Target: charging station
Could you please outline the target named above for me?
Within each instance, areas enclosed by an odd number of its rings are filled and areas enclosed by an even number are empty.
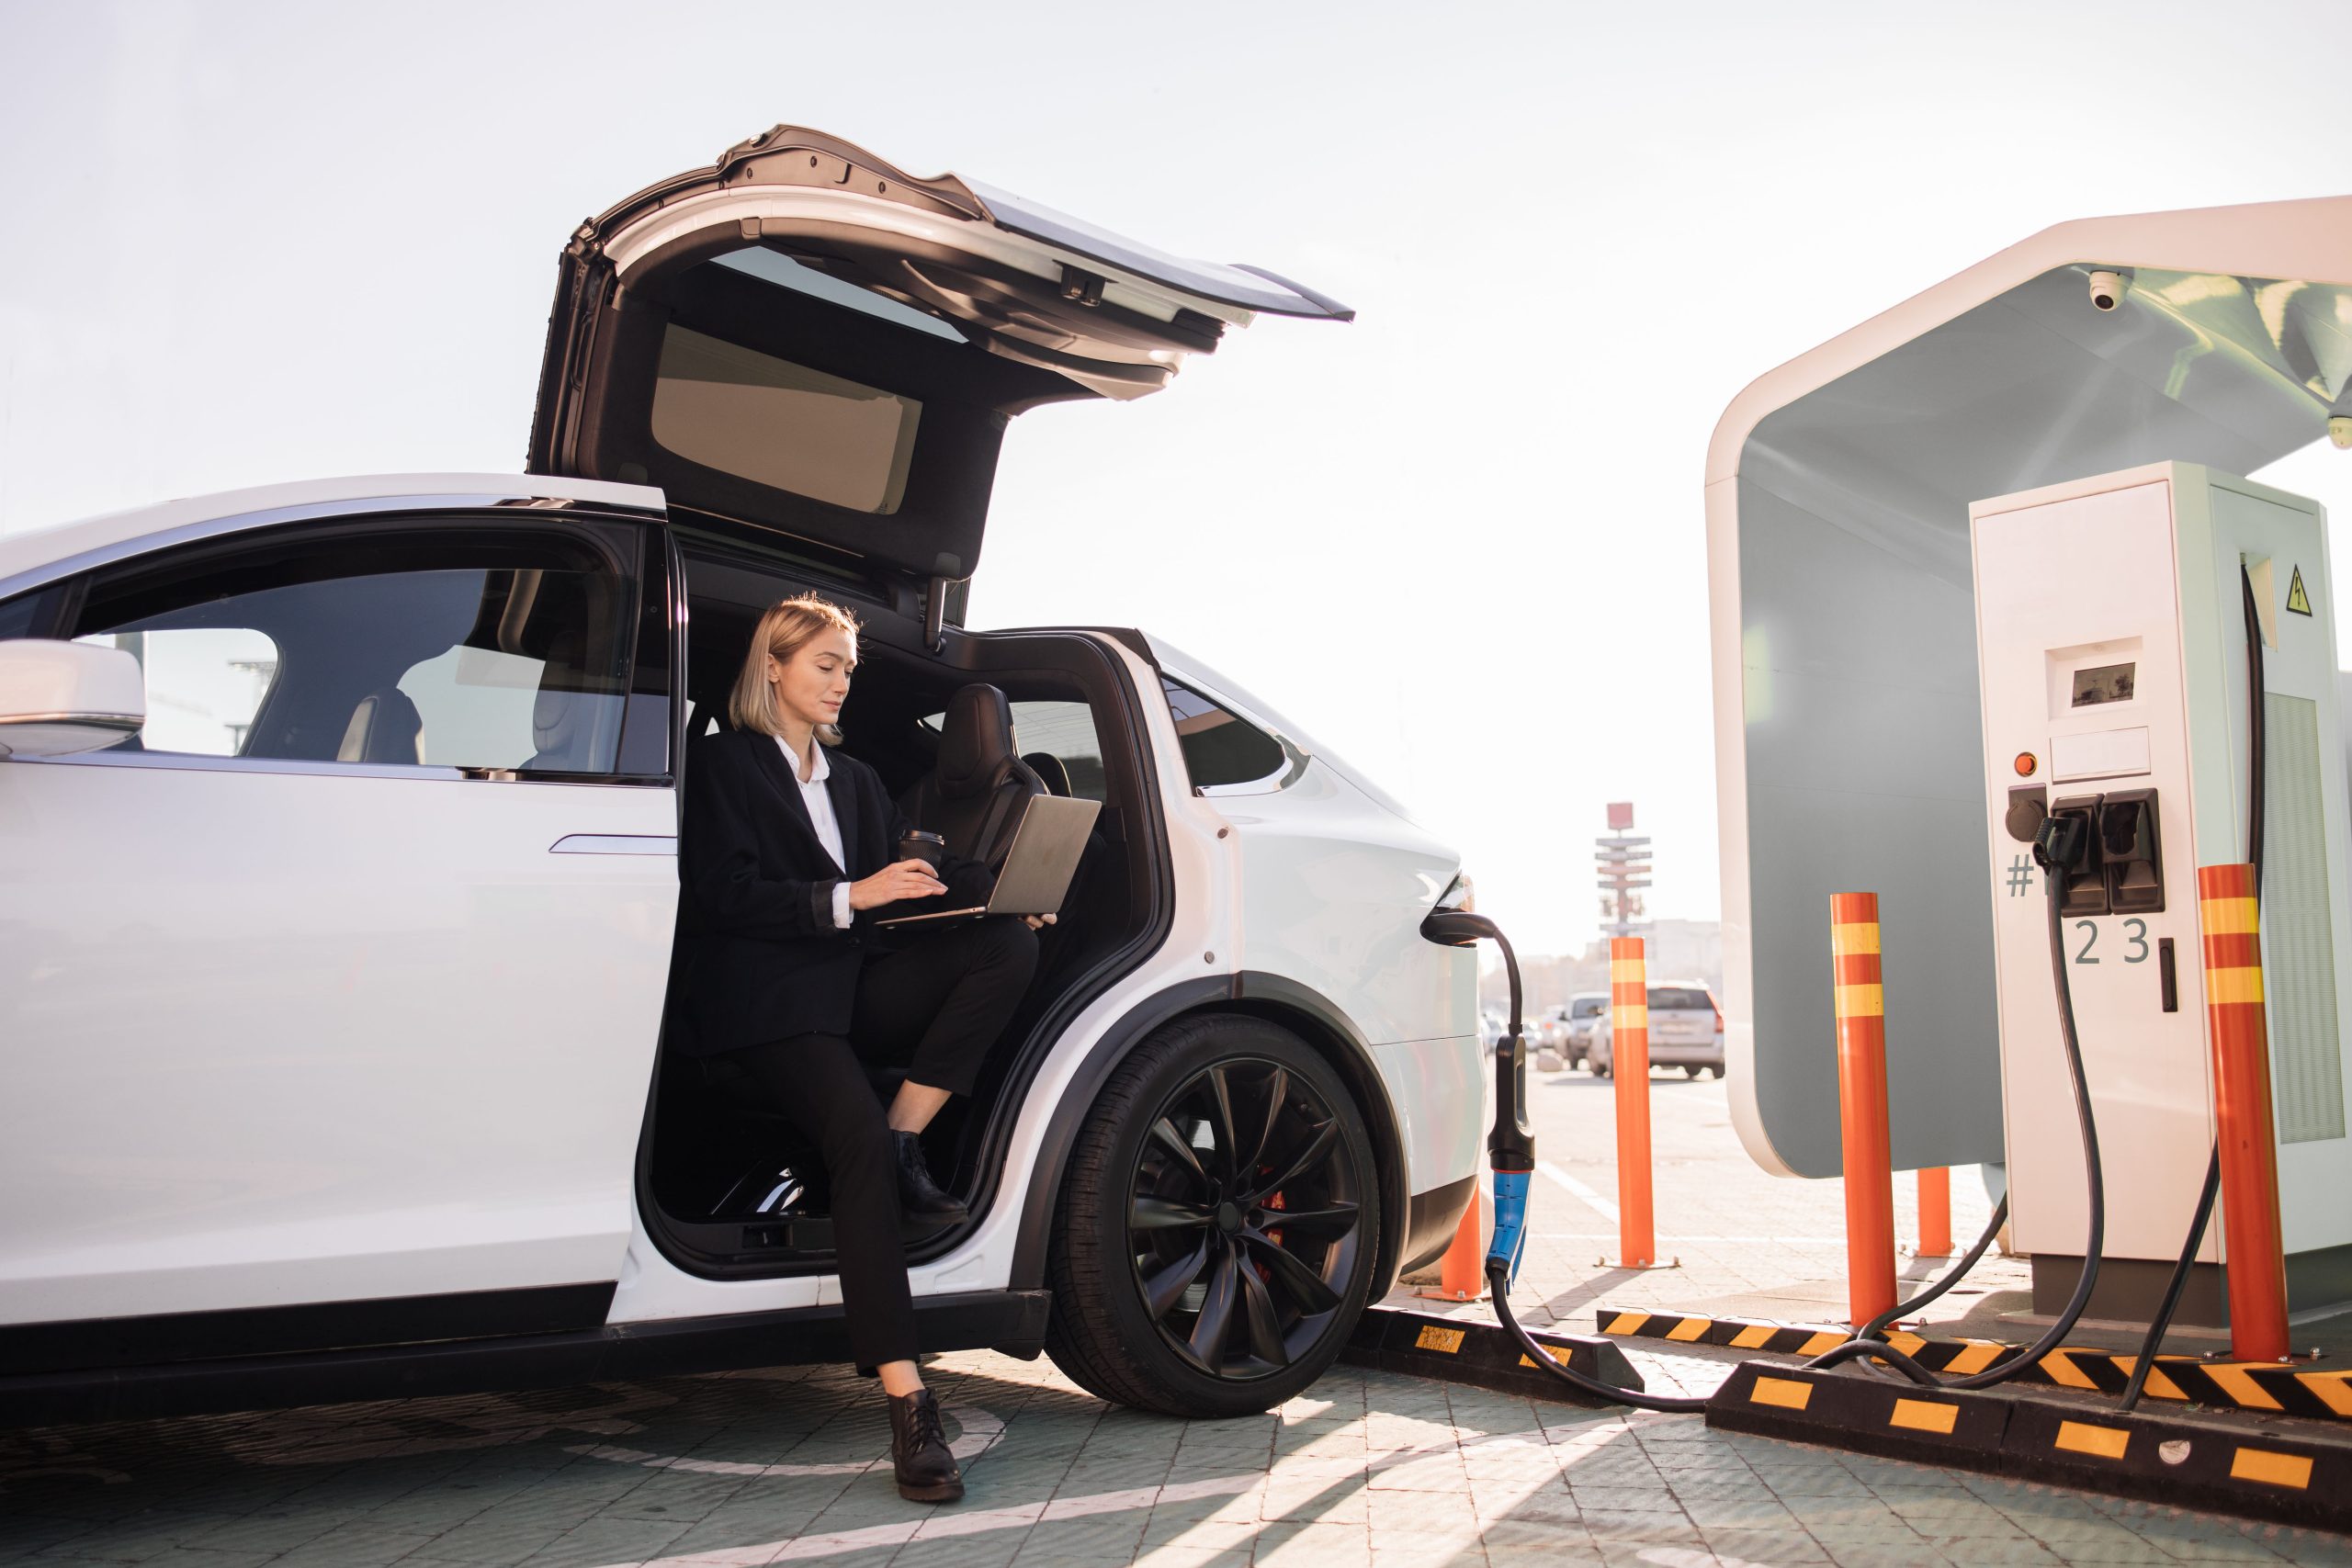
[[[2249,859],[2250,781],[2262,777],[2267,844],[2261,907],[2280,1213],[2290,1307],[2352,1297],[2344,1264],[2352,1252],[2352,1141],[2346,1137],[2346,976],[2352,976],[2352,911],[2347,911],[2346,764],[2324,522],[2315,502],[2193,464],[2162,463],[1975,502],[1972,528],[2003,1101],[2014,1248],[2031,1258],[2036,1312],[2054,1314],[2075,1286],[2087,1220],[2086,1178],[2052,984],[2042,878],[2029,852],[2046,818],[2079,818],[2088,852],[2058,890],[2064,955],[2098,1117],[2106,1182],[2105,1258],[2089,1315],[2145,1321],[2155,1310],[2197,1203],[2206,1155],[2216,1138],[2196,868]],[[2177,1320],[2222,1324],[2228,1236],[2208,1225]],[[2260,669],[2262,713],[2252,712],[2250,675]]]
[[[2284,1233],[2298,1301],[2352,1299],[2343,1050],[2346,807],[2325,542],[2312,505],[2236,479],[2337,432],[2352,436],[2352,197],[2088,220],[2051,228],[1889,309],[1750,384],[1723,414],[1710,449],[1706,488],[1730,1098],[1734,1124],[1753,1158],[1777,1174],[1839,1174],[1838,1099],[1826,914],[1832,892],[1871,889],[1882,906],[1890,1141],[1895,1168],[2007,1163],[2018,1250],[2037,1252],[2037,1303],[2067,1289],[2085,1245],[2083,1169],[2054,1031],[2041,877],[2007,826],[2011,787],[2041,788],[2044,811],[2080,799],[2121,847],[2074,888],[2070,956],[2089,1082],[2116,1168],[2107,1252],[2120,1260],[2095,1315],[2137,1317],[2187,1234],[2211,1140],[2195,870],[2244,856],[2248,706],[2238,636],[2238,557],[2260,582],[2270,662],[2277,819],[2263,903]],[[2225,1238],[2209,1239],[2187,1316],[2210,1318]],[[2164,1011],[2164,942],[2171,942],[2174,1012]],[[2131,699],[2114,701],[2118,667],[2132,666]]]

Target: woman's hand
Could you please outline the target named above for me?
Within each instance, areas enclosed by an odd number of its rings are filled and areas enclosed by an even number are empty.
[[[850,884],[851,908],[861,911],[896,901],[933,897],[947,892],[945,885],[937,879],[924,862],[910,858],[894,863],[872,875]]]
[[[1021,917],[1032,931],[1041,930],[1045,927],[1057,923],[1057,917],[1052,914],[1024,916]]]

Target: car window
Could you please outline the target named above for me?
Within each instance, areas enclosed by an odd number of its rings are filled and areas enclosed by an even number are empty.
[[[899,510],[923,405],[915,400],[790,362],[673,323],[665,327],[650,412],[653,440],[676,456],[739,478],[862,513],[888,515]]]
[[[1164,674],[1161,682],[1176,724],[1180,746],[1192,784],[1196,789],[1267,781],[1283,773],[1289,761],[1280,742],[1201,694]]]
[[[1653,1010],[1712,1010],[1713,1005],[1710,994],[1702,989],[1681,987],[1654,987],[1649,989],[1647,1006]]]
[[[1083,702],[1060,700],[1022,700],[1010,702],[1017,751],[1024,757],[1045,752],[1059,761],[1068,774],[1072,796],[1106,803],[1105,772],[1101,743],[1091,707]],[[944,711],[924,716],[920,722],[935,735],[944,728]]]
[[[232,626],[128,631],[88,635],[74,640],[129,650],[141,666],[146,687],[146,720],[139,738],[143,750],[198,755],[230,756],[243,754],[254,718],[275,679],[278,664],[277,645],[258,629]]]
[[[400,539],[373,536],[361,539],[270,543],[243,556],[220,552],[176,570],[153,563],[93,586],[76,629],[77,640],[125,649],[140,660],[146,679],[148,722],[124,749],[180,754],[369,764],[418,764],[572,774],[614,773],[627,694],[634,587],[623,568],[576,542],[470,544],[461,536]]]
[[[1076,701],[1019,701],[1011,704],[1018,750],[1024,756],[1044,752],[1059,760],[1069,775],[1072,795],[1102,803],[1107,799],[1102,747],[1090,705]]]
[[[1605,998],[1593,998],[1581,999],[1572,1004],[1571,1017],[1579,1019],[1598,1016],[1608,1007]]]
[[[0,639],[26,638],[40,635],[54,600],[53,592],[49,590],[36,590],[0,603]]]

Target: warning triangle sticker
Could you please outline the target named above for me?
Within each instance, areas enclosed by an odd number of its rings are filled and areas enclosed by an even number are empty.
[[[2312,614],[2298,564],[2293,570],[2286,604],[2287,611],[2309,616]]]

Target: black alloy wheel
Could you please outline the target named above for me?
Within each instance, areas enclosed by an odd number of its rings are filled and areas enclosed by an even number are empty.
[[[1251,1380],[1281,1371],[1318,1339],[1342,1299],[1326,1277],[1347,1278],[1363,1238],[1360,1179],[1331,1108],[1278,1062],[1246,1055],[1220,1061],[1197,1072],[1175,1091],[1154,1120],[1132,1188],[1127,1236],[1134,1281],[1164,1343],[1200,1370],[1223,1379]]]
[[[1074,1150],[1049,1264],[1055,1295],[1047,1350],[1082,1385],[1122,1402],[1187,1416],[1233,1415],[1270,1408],[1290,1397],[1329,1367],[1362,1314],[1380,1232],[1375,1166],[1366,1128],[1339,1073],[1295,1035],[1261,1019],[1210,1014],[1169,1025],[1138,1048],[1106,1087]]]

